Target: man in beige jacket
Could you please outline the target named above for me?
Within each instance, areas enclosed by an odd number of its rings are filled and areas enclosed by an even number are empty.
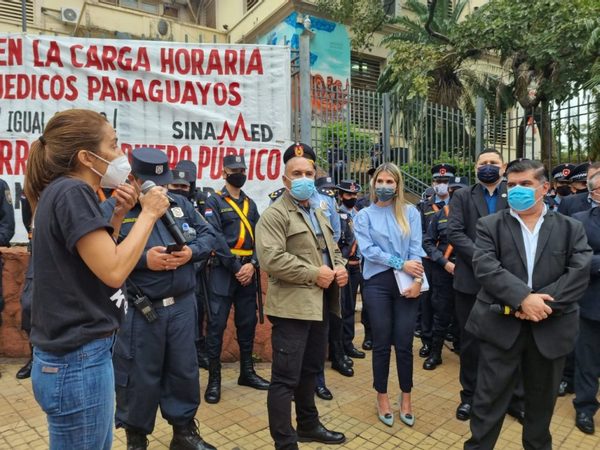
[[[272,376],[267,402],[270,430],[276,449],[298,449],[298,442],[314,441],[329,444],[338,444],[346,441],[343,434],[326,429],[320,422],[314,399],[315,377],[322,367],[326,351],[328,309],[340,316],[339,288],[348,282],[345,262],[333,238],[333,231],[319,204],[314,201],[315,154],[306,144],[294,144],[284,152],[285,173],[282,180],[286,189],[283,195],[264,212],[256,226],[256,249],[260,266],[269,276],[269,281],[265,311],[272,324],[272,345],[273,351]],[[291,422],[291,408],[292,396],[296,402],[297,430],[293,429]]]

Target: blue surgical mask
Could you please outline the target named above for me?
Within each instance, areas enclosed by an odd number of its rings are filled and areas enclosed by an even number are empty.
[[[538,188],[532,188],[518,185],[508,189],[508,201],[509,205],[514,211],[521,212],[529,209],[534,206],[537,202],[535,198],[535,193]]]
[[[477,173],[477,177],[482,183],[487,184],[495,183],[500,177],[499,173],[500,169],[498,166],[490,164],[486,164],[478,168]]]
[[[392,199],[394,197],[395,193],[395,188],[385,187],[376,187],[375,192],[376,195],[379,201],[385,202]]]
[[[315,183],[313,179],[305,177],[301,177],[303,178],[292,179],[290,193],[296,200],[303,201],[307,200],[314,194],[315,190]]]

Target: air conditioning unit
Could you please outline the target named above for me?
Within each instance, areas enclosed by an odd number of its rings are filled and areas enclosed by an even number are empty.
[[[80,14],[80,10],[75,8],[67,7],[62,7],[60,10],[61,21],[64,23],[73,24],[77,24]]]

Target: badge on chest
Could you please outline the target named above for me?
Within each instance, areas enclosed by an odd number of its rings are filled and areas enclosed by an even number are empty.
[[[172,214],[175,218],[182,218],[184,217],[184,213],[181,207],[177,206],[175,207],[173,207],[170,209]]]

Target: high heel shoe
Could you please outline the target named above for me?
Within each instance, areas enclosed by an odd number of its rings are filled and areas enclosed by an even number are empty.
[[[378,404],[376,401],[376,407],[378,418],[380,421],[389,427],[392,427],[394,422],[394,417],[393,413],[388,413],[382,414],[380,413]]]
[[[401,404],[399,416],[401,421],[408,426],[411,427],[414,425],[415,421],[415,416],[411,413],[403,413],[402,410],[402,395],[401,395],[399,400],[400,406]]]

